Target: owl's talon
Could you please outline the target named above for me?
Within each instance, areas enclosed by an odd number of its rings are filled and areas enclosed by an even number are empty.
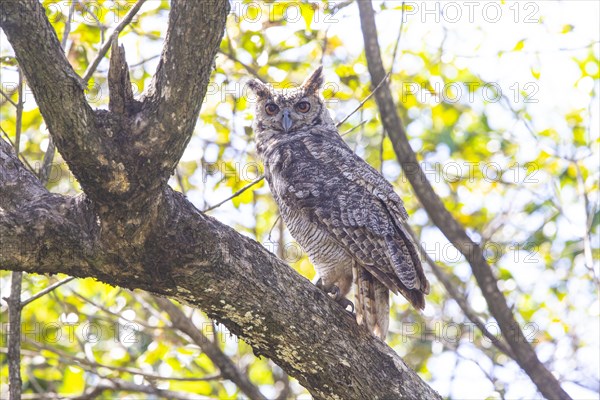
[[[319,278],[317,282],[315,284],[316,287],[323,291],[327,294],[332,296],[332,298],[336,301],[338,301],[340,296],[340,291],[339,289],[336,285],[332,285],[328,287],[327,288],[323,282],[322,278]]]
[[[322,278],[319,278],[315,285],[318,288],[323,291],[328,295],[332,297],[332,299],[342,306],[350,315],[354,316],[355,314],[354,312],[355,308],[353,303],[349,300],[342,296],[339,287],[335,285],[333,285],[328,288],[327,289],[323,283]],[[347,310],[348,306],[350,306],[352,310]]]
[[[335,285],[334,285],[326,292],[331,295],[336,302],[340,300],[340,292],[339,288]]]
[[[355,308],[353,302],[345,298],[343,298],[338,301],[338,302],[344,309],[346,311],[352,316],[356,315],[355,314]],[[351,307],[351,310],[347,310],[348,305],[349,306]]]
[[[324,291],[325,291],[324,285],[322,279],[323,278],[319,278],[315,284],[316,287]]]

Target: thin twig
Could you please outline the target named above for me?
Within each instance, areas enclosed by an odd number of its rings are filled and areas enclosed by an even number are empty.
[[[457,347],[455,353],[458,358],[472,363],[476,365],[496,389],[497,392],[500,396],[501,400],[505,399],[503,392],[505,391],[498,389],[498,379],[494,376],[493,372],[489,372],[482,366],[480,360],[475,359],[461,354]],[[491,360],[493,365],[496,364],[492,358]]]
[[[45,153],[42,161],[42,165],[39,171],[38,176],[43,185],[47,185],[50,174],[51,166],[53,162],[56,150],[53,138],[49,134],[48,142],[48,146]],[[66,45],[71,29],[71,22],[74,12],[77,1],[73,1],[70,6],[69,11],[62,38],[61,45],[66,55],[67,52]]]
[[[23,86],[24,82],[23,73],[19,67],[18,78],[18,85],[17,89],[18,95],[18,102],[16,108],[16,117],[15,140],[15,151],[17,155],[20,153],[20,140],[22,129],[22,117],[24,105],[23,96]]]
[[[160,54],[159,54],[143,59],[140,61],[134,64],[132,64],[128,67],[131,69],[138,67],[146,63],[159,57],[160,57]]]
[[[105,25],[103,25],[96,15],[85,3],[80,3],[80,4],[84,10],[85,11],[96,21],[96,24],[101,34],[100,43],[104,43],[104,35],[107,28]]]
[[[271,240],[272,233],[274,229],[281,217],[281,215],[279,214],[273,224],[269,231],[268,238],[269,243]]]
[[[27,305],[49,293],[61,286],[75,279],[75,277],[69,277],[57,282],[52,285],[47,287],[36,294],[27,299],[22,302],[22,307],[25,307]]]
[[[253,186],[257,184],[263,180],[264,176],[262,175],[242,188],[234,193],[230,196],[222,201],[202,211],[204,212],[208,212],[219,207],[230,200],[238,196]]]
[[[64,52],[67,53],[66,45],[71,29],[71,24],[72,18],[76,4],[79,2],[77,1],[72,1],[69,9],[69,13],[66,21],[62,39],[61,44],[62,47]]]
[[[488,338],[501,352],[514,359],[514,354],[510,348],[505,343],[501,341],[488,330],[485,325],[470,306],[466,298],[456,287],[450,278],[436,262],[431,257],[423,247],[416,234],[408,224],[404,224],[405,229],[409,232],[413,240],[417,245],[421,254],[430,266],[432,271],[436,277],[442,284],[451,298],[455,300],[465,315],[471,322],[477,326],[484,336]]]
[[[401,7],[402,8],[401,13],[401,21],[400,26],[393,53],[392,58],[392,63],[390,67],[390,71],[393,71],[394,66],[398,50],[404,25],[405,19],[405,3],[403,0]]]
[[[23,154],[18,155],[20,159],[25,165],[31,173],[35,174],[35,171],[33,167],[28,161]],[[14,148],[15,146],[13,142],[10,138],[7,132],[0,126],[0,132],[3,133],[6,138],[6,139],[10,145]]]
[[[107,39],[102,45],[96,57],[85,72],[83,78],[82,76],[83,81],[87,83],[95,71],[99,64],[106,54],[112,43],[113,38],[118,36],[121,31],[128,25],[139,10],[146,0],[138,0],[138,1],[125,16],[121,22],[117,25],[111,34]]]
[[[585,267],[590,270],[594,281],[596,285],[600,285],[600,281],[595,272],[591,242],[591,225],[594,217],[588,194],[586,190],[582,172],[578,162],[573,159],[572,163],[575,167],[576,171],[577,184],[580,194],[583,198],[584,204],[584,210],[586,217],[585,231],[583,237]]]
[[[88,390],[83,394],[79,396],[71,397],[70,400],[88,400],[96,398],[102,395],[103,392],[108,390],[113,392],[117,392],[121,391],[126,392],[134,392],[148,394],[150,398],[166,398],[176,400],[189,400],[198,399],[198,394],[190,394],[183,392],[178,392],[166,389],[159,388],[152,384],[144,385],[112,377],[106,377],[99,382],[93,387]]]
[[[22,309],[20,301],[23,271],[14,271],[11,275],[11,292],[8,298],[4,298],[8,305],[9,317],[9,326],[8,349],[7,353],[9,374],[9,395],[10,399],[20,399],[22,382],[20,370],[21,346],[21,313]]]
[[[122,315],[112,311],[75,291],[71,291],[71,294],[77,297],[85,302],[102,311],[110,316],[118,318],[123,320],[129,323],[141,326],[147,329],[154,330],[152,329],[157,329],[160,327],[150,325],[146,323],[140,321],[127,318]]]
[[[562,52],[567,52],[581,50],[589,48],[594,46],[600,43],[600,41],[593,41],[589,43],[589,44],[577,47],[567,48],[565,47],[553,49],[537,50],[504,50],[503,53],[512,53],[517,52],[521,54],[532,54],[536,55],[543,54],[552,54]],[[459,54],[453,53],[452,56],[458,58],[487,58],[491,57],[496,58],[498,57],[498,53],[485,54],[479,52],[468,55],[464,54]]]
[[[363,120],[361,123],[340,134],[342,137],[350,133],[364,125],[369,120]]]
[[[328,43],[328,33],[331,26],[328,26],[326,30],[325,30],[323,43],[322,45],[322,49],[321,58],[319,64],[320,65],[322,65],[325,57]]]
[[[8,305],[9,317],[8,358],[9,374],[9,389],[10,399],[21,399],[22,381],[20,370],[21,346],[21,314],[22,310],[21,295],[23,272],[19,271],[14,271],[11,275],[11,292],[8,298],[4,298]],[[19,81],[17,89],[18,95],[18,101],[16,109],[15,150],[18,158],[19,153],[21,132],[22,128],[23,98],[23,74],[21,68],[18,69],[18,77]]]
[[[180,308],[167,299],[156,296],[151,296],[159,307],[169,315],[172,327],[190,337],[195,344],[197,344],[219,370],[223,377],[230,380],[236,384],[244,394],[253,400],[266,400],[266,398],[254,384],[249,380],[248,376],[241,371],[226,354],[224,354],[217,344],[209,340],[194,324],[192,320],[188,318]]]
[[[175,172],[176,179],[180,188],[181,192],[185,195],[186,194],[186,190],[184,186],[183,177],[182,175],[179,167],[176,167]]]
[[[254,68],[246,64],[239,59],[233,54],[232,53],[221,50],[217,51],[223,55],[224,55],[231,60],[241,65],[248,72],[256,78],[264,82],[265,78],[260,75]]]
[[[379,88],[383,86],[384,82],[385,82],[389,79],[390,73],[388,73],[379,83],[375,88],[350,114],[349,113],[346,117],[336,124],[336,128],[340,126],[345,122],[354,114],[363,107],[364,104],[376,93]]]
[[[151,380],[176,381],[206,381],[218,379],[222,376],[220,374],[204,377],[168,377],[143,371],[138,369],[126,367],[113,366],[73,356],[66,352],[54,347],[43,345],[26,337],[23,340],[28,344],[40,350],[47,350],[59,356],[58,361],[62,362],[69,361],[78,366],[86,366],[96,368],[105,368],[113,371],[117,371],[142,376]],[[0,354],[4,349],[0,348]]]
[[[2,89],[0,89],[0,93],[6,100],[7,101],[15,107],[17,107],[17,104],[12,100],[11,100],[9,96],[13,94],[14,92],[7,95]]]
[[[51,168],[53,162],[56,149],[54,142],[51,136],[49,136],[48,146],[45,153],[42,161],[42,165],[39,171],[38,176],[43,185],[47,185],[50,174]]]

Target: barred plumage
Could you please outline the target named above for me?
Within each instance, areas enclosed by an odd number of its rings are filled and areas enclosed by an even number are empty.
[[[260,81],[253,80],[248,84],[257,96],[254,130],[256,135],[258,153],[265,165],[265,175],[284,221],[292,235],[308,254],[320,277],[323,289],[335,295],[342,305],[354,282],[357,320],[377,336],[384,340],[389,326],[389,291],[403,294],[415,308],[423,309],[425,304],[424,295],[429,292],[429,284],[425,276],[414,244],[402,224],[408,218],[402,202],[386,179],[352,151],[341,138],[319,94],[323,82],[322,69],[318,68],[295,92],[287,94],[275,92]]]

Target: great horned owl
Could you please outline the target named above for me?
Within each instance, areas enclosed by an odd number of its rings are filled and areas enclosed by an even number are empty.
[[[308,254],[320,277],[317,285],[330,294],[345,308],[352,304],[346,297],[355,282],[356,314],[358,323],[366,325],[373,334],[383,340],[387,333],[389,321],[389,289],[396,294],[400,292],[415,308],[424,309],[425,302],[424,295],[429,292],[429,284],[425,276],[414,244],[402,224],[408,218],[403,203],[390,184],[377,171],[356,155],[342,139],[319,94],[323,81],[321,66],[299,88],[291,93],[276,92],[258,80],[249,81],[249,86],[257,97],[254,127],[258,154],[264,163],[267,182],[280,209],[280,213],[291,234]]]

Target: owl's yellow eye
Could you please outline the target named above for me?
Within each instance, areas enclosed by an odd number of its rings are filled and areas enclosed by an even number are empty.
[[[300,101],[302,102],[297,103],[295,107],[297,111],[302,112],[300,113],[305,113],[309,111],[311,107],[309,102],[305,101]]]
[[[272,103],[269,103],[265,106],[265,110],[267,114],[271,116],[276,114],[279,110],[279,108],[276,104]]]

